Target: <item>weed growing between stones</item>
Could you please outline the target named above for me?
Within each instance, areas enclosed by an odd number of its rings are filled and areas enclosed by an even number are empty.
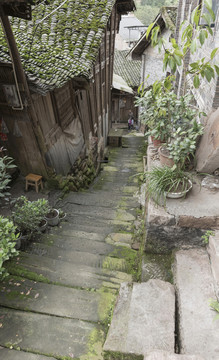
[[[218,313],[215,317],[215,319],[219,319],[219,302],[217,300],[211,299],[210,300],[210,304],[209,304],[212,310],[213,310]]]
[[[210,243],[209,242],[209,238],[210,236],[214,236],[215,235],[214,231],[210,230],[207,230],[204,235],[201,236],[201,239],[203,239],[203,243],[206,244]]]

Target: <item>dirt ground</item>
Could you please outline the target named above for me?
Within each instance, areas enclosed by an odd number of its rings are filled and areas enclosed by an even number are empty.
[[[40,189],[38,194],[35,190],[34,187],[29,187],[28,191],[25,191],[25,179],[26,178],[21,175],[19,175],[16,179],[12,181],[11,186],[9,190],[10,194],[11,194],[9,203],[4,201],[0,202],[0,215],[5,216],[10,216],[12,211],[13,205],[14,200],[19,197],[23,195],[27,197],[29,201],[34,201],[40,199],[40,198],[44,198],[48,200],[50,205],[53,206],[56,201],[56,200],[60,195],[60,191],[51,191],[47,189],[44,182],[44,189],[42,190]]]

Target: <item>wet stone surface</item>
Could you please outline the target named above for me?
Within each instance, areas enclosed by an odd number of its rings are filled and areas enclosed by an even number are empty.
[[[51,228],[43,235],[35,238],[31,244],[21,251],[18,257],[8,263],[7,267],[11,276],[0,284],[0,348],[0,358],[7,360],[46,360],[76,358],[82,360],[102,360],[102,350],[115,301],[122,282],[130,282],[139,278],[139,267],[141,263],[137,251],[132,250],[131,246],[134,240],[135,222],[139,214],[140,205],[134,194],[138,189],[138,184],[134,176],[138,170],[143,171],[142,159],[144,147],[144,136],[129,136],[124,140],[126,147],[112,148],[109,152],[109,160],[89,190],[76,193],[71,192],[61,201],[54,191],[52,196],[56,208],[62,208],[67,214],[66,219],[60,223],[58,227]]]

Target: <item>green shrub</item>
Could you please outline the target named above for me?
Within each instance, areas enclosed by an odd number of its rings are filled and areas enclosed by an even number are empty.
[[[14,207],[14,211],[12,213],[12,218],[14,223],[22,234],[32,235],[32,234],[37,232],[39,227],[40,222],[44,219],[45,215],[49,212],[49,207],[47,199],[39,199],[36,201],[29,201],[25,196],[21,196],[16,202]]]
[[[16,249],[15,250],[16,241],[19,235],[20,234],[16,234],[16,226],[14,226],[13,222],[8,219],[1,216],[0,217],[0,279],[3,279],[7,274],[7,270],[3,267],[3,263],[10,258],[14,256],[18,255],[18,253]]]
[[[13,164],[13,159],[10,157],[6,156],[2,157],[0,155],[0,200],[4,198],[7,199],[7,197],[11,194],[8,192],[9,186],[9,184],[11,180],[11,176],[8,171],[11,169],[16,167],[17,166]],[[4,149],[0,148],[0,154],[4,151],[2,150]]]

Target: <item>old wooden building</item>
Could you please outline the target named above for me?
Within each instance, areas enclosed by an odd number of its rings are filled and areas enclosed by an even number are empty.
[[[128,58],[127,59],[128,50],[115,50],[114,61],[114,76],[115,80],[113,84],[112,97],[112,122],[119,123],[127,123],[129,116],[129,110],[133,113],[136,122],[138,118],[138,110],[134,103],[135,99],[135,95],[137,94],[137,90],[140,84],[141,65],[141,61],[134,61]],[[126,82],[126,86],[123,85],[121,80],[119,80],[119,76]]]
[[[32,7],[32,21],[16,18],[10,18],[10,24],[7,24],[7,15],[3,16],[6,31],[12,28],[21,61],[14,61],[18,55],[15,50],[11,35],[5,36],[2,29],[0,36],[0,106],[1,116],[0,120],[2,137],[1,144],[6,146],[24,175],[30,172],[41,174],[46,178],[52,169],[56,174],[67,174],[77,159],[90,153],[96,165],[101,158],[107,139],[108,131],[111,125],[111,88],[113,73],[114,42],[121,15],[133,10],[134,6],[133,0],[88,0],[65,1],[55,0],[48,2],[42,0]]]

